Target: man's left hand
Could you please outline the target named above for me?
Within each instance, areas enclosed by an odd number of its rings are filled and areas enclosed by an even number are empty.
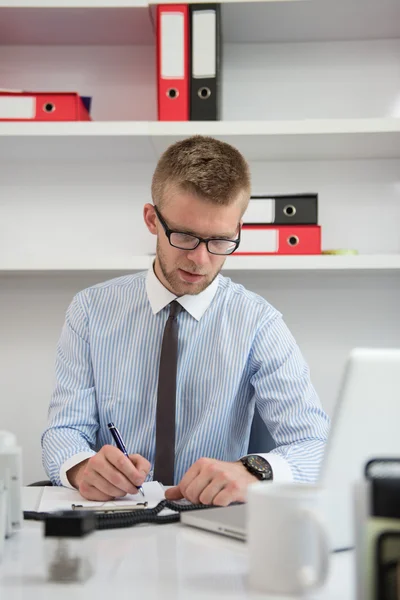
[[[195,504],[211,504],[219,506],[226,506],[233,502],[246,502],[247,488],[249,484],[259,481],[256,477],[250,474],[241,462],[227,462],[209,458],[199,458],[189,469],[185,474],[178,485],[166,490],[165,495],[168,500],[176,500],[184,498]]]

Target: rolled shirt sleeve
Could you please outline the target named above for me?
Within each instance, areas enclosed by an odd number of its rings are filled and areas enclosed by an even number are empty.
[[[318,477],[328,434],[330,422],[328,416],[323,410],[319,399],[311,381],[309,368],[301,352],[279,312],[273,319],[262,323],[256,334],[250,356],[252,373],[251,382],[255,391],[255,401],[261,417],[268,428],[276,446],[270,453],[264,454],[261,447],[259,454],[269,460],[273,469],[275,480],[307,482],[315,482]],[[273,465],[274,457],[277,457],[277,463]]]

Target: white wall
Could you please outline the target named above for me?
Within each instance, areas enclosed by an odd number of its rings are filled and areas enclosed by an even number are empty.
[[[400,116],[399,90],[400,70],[400,39],[390,40],[380,40],[314,43],[234,44],[226,44],[223,48],[224,69],[223,74],[223,119],[230,120],[340,118],[352,118],[392,116]]]

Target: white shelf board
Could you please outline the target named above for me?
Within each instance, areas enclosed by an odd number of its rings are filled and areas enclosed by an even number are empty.
[[[332,1],[318,0],[309,0],[304,2],[258,2],[250,4],[243,2],[228,5],[224,3],[222,10],[222,35],[225,43],[247,43],[298,42],[378,39],[390,39],[400,37],[400,2],[396,0],[336,0]]]
[[[145,121],[99,121],[53,122],[13,122],[10,121],[6,122],[0,122],[0,136],[9,136],[61,137],[89,137],[93,136],[100,137],[126,137],[124,136],[134,137],[149,136],[149,122]]]
[[[11,136],[132,136],[150,135],[153,137],[184,136],[200,133],[213,135],[264,136],[311,135],[354,134],[400,132],[400,118],[388,118],[336,119],[313,119],[274,121],[178,121],[171,122],[159,121],[125,121],[47,122],[0,122],[0,135]]]
[[[390,118],[379,118],[377,119],[315,119],[295,121],[234,121],[170,123],[149,123],[153,141],[159,154],[172,142],[197,133],[212,136],[236,146],[249,160],[257,161],[268,160],[309,160],[371,158],[400,158],[400,119]]]
[[[154,31],[147,3],[141,0],[115,3],[110,0],[101,0],[97,3],[93,1],[89,2],[71,1],[45,3],[43,7],[40,2],[32,3],[25,8],[17,5],[12,7],[2,4],[0,0],[0,45],[110,45],[155,45]]]
[[[70,161],[132,160],[153,161],[173,142],[195,134],[209,135],[235,145],[250,161],[287,160],[315,160],[400,158],[400,119],[392,118],[377,119],[324,119],[289,121],[143,122],[96,122],[44,123],[6,122],[0,123],[0,160],[21,161],[63,160]]]
[[[60,163],[77,162],[91,163],[104,162],[156,161],[157,156],[149,134],[149,122],[68,122],[46,123],[6,122],[0,123],[0,161],[41,163],[45,161]]]
[[[221,0],[221,5],[230,4],[246,4],[247,6],[251,5],[255,3],[266,3],[270,4],[272,3],[291,2],[289,3],[305,1],[309,2],[311,0]],[[176,4],[176,0],[150,0],[149,3],[150,5],[165,4]],[[205,4],[210,2],[210,0],[189,0],[186,4]]]
[[[383,270],[400,270],[400,254],[394,255],[362,255],[346,256],[322,255],[300,256],[236,256],[228,257],[222,271],[298,271],[332,271]],[[71,271],[75,272],[82,271],[127,271],[146,270],[151,266],[154,256],[125,257],[117,260],[113,259],[103,260],[95,265],[93,262],[85,263],[84,259],[78,264],[72,264],[67,261],[63,264],[57,259],[53,261],[50,255],[47,264],[38,264],[34,259],[32,262],[0,264],[0,273],[15,272],[58,272]]]
[[[392,254],[394,255],[333,255],[267,256],[233,256],[228,258],[224,266],[224,270],[254,270],[258,271],[267,270],[371,270],[400,270],[400,255]]]
[[[321,0],[251,0],[226,0],[222,3],[222,35],[225,43],[244,43],[293,42],[339,40],[390,39],[400,37],[400,2],[396,0],[337,0],[329,2]],[[152,6],[158,3],[139,0],[0,0],[0,44],[48,44],[105,43],[154,43],[149,11],[143,11],[143,19],[136,9]],[[130,21],[132,14],[136,15],[134,21]],[[168,4],[177,0],[164,0]],[[132,13],[123,13],[123,8]],[[198,0],[204,3],[208,0]]]
[[[65,261],[61,262],[59,257],[52,257],[50,253],[46,260],[46,265],[41,261],[34,258],[22,261],[18,259],[14,261],[9,261],[5,264],[0,263],[0,272],[61,272],[70,271],[74,272],[85,271],[135,271],[149,269],[155,257],[149,255],[145,256],[126,256],[116,259],[115,257],[103,258],[96,264],[91,260],[87,261],[84,256],[78,263],[71,263],[66,255]]]
[[[144,0],[0,0],[0,8],[73,8],[90,8],[94,9],[99,8],[113,8],[146,6],[149,4]]]
[[[176,0],[165,0],[147,2],[140,0],[0,0],[0,8],[4,7],[11,8],[63,8],[76,7],[80,8],[125,7],[129,7],[144,6],[156,4],[177,4]],[[269,2],[267,3],[284,2],[309,1],[311,0],[222,0],[222,4],[229,3],[245,3],[249,4],[255,2]],[[193,0],[185,3],[189,4],[194,3],[208,3],[210,0]]]

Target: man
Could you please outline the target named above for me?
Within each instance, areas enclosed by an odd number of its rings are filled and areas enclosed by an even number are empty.
[[[242,218],[250,198],[250,170],[242,155],[232,146],[208,137],[195,136],[171,145],[160,159],[152,178],[152,204],[144,205],[144,220],[149,231],[158,237],[155,262],[149,272],[124,276],[91,287],[76,294],[69,307],[57,350],[55,387],[50,404],[48,427],[42,436],[43,458],[46,471],[54,484],[76,487],[85,498],[103,501],[135,492],[142,483],[170,470],[170,475],[162,475],[164,484],[175,484],[167,492],[168,499],[186,498],[195,503],[222,505],[245,500],[247,485],[260,479],[312,481],[317,477],[328,430],[328,422],[310,380],[309,370],[280,313],[264,299],[219,274],[227,256],[239,247]],[[271,453],[245,459],[255,403],[277,446]],[[114,421],[132,454],[125,456],[114,444],[107,425]],[[172,456],[172,467],[164,464]]]

